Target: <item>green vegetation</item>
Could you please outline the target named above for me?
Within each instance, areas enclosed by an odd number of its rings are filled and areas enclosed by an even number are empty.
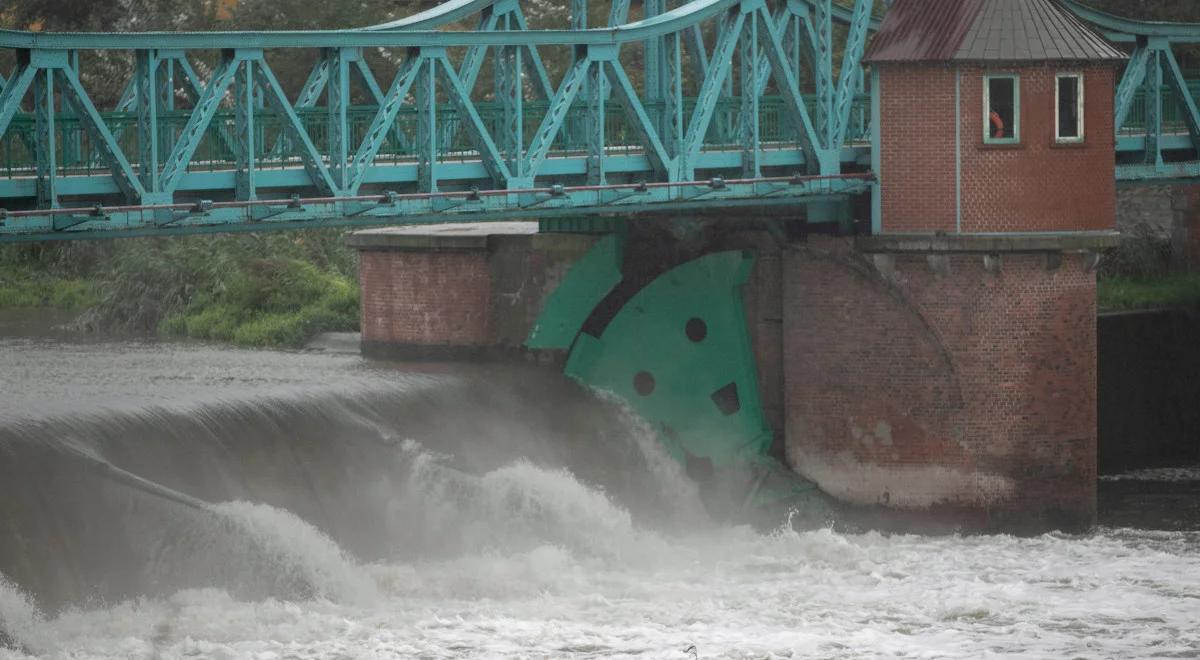
[[[1104,256],[1098,279],[1098,305],[1101,311],[1111,311],[1164,308],[1200,308],[1200,274],[1187,272],[1179,268],[1174,262],[1170,240],[1146,231],[1141,233],[1136,230],[1123,239],[1120,246]]]
[[[1200,275],[1175,275],[1151,279],[1134,279],[1117,277],[1101,279],[1098,284],[1098,303],[1101,310],[1112,311],[1174,307],[1187,307],[1200,309]]]
[[[338,273],[324,272],[308,263],[294,259],[272,257],[252,261],[246,264],[221,293],[199,295],[177,313],[164,318],[159,327],[165,333],[253,346],[299,346],[317,332],[355,330],[358,325],[358,291],[356,282]]]
[[[358,326],[358,291],[353,253],[343,245],[340,232],[323,230],[256,235],[205,236],[5,247],[0,253],[0,308],[49,307],[81,311],[76,325],[85,330],[154,333],[255,346],[298,347],[318,332],[356,330]]]
[[[42,276],[35,272],[19,270],[11,270],[0,274],[0,308],[49,308],[69,310],[81,310],[94,302],[94,288],[87,280],[75,279],[63,279]]]

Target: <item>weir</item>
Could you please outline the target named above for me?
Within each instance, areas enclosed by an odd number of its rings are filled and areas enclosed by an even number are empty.
[[[184,588],[219,587],[240,598],[294,598],[371,599],[374,589],[350,564],[460,555],[483,546],[515,552],[539,538],[596,554],[614,550],[594,541],[603,534],[632,534],[632,523],[690,527],[706,518],[693,487],[647,433],[617,407],[600,401],[556,375],[527,367],[458,368],[413,378],[358,377],[352,390],[244,396],[242,403],[207,401],[184,408],[136,407],[46,417],[6,418],[0,432],[0,523],[10,536],[0,547],[2,575],[23,587],[46,612],[88,601],[116,602],[143,595],[168,595]],[[154,376],[156,362],[169,365],[169,357],[143,357],[143,373]],[[583,483],[605,488],[611,495],[593,494]]]
[[[570,29],[532,30],[517,0],[452,0],[418,15],[362,29],[302,32],[64,34],[0,31],[14,68],[0,83],[0,243],[344,226],[360,260],[362,356],[249,351],[189,343],[1,341],[0,466],[0,654],[6,657],[543,656],[753,657],[1195,655],[1200,536],[1196,531],[1197,469],[1177,468],[1147,498],[1146,475],[1116,475],[1107,495],[1130,506],[1098,522],[1096,266],[1115,244],[1116,183],[1188,180],[1200,174],[1200,111],[1175,49],[1200,40],[1200,26],[1119,20],[1070,0],[895,0],[877,17],[870,0],[708,0],[612,2],[606,26],[588,27],[586,1],[572,0]],[[89,68],[101,57],[127,58],[129,83],[106,94]],[[307,59],[307,78],[289,80],[278,62]]]
[[[1200,112],[1171,48],[1200,38],[1200,27],[1123,20],[1059,0],[892,3],[885,16],[872,16],[873,2],[718,0],[644,4],[640,18],[615,1],[606,26],[531,31],[518,1],[455,0],[408,19],[344,31],[103,35],[0,32],[16,66],[0,91],[0,134],[13,160],[0,184],[0,241],[53,240],[330,226],[403,225],[357,232],[348,240],[361,254],[363,353],[371,356],[440,361],[530,358],[623,401],[650,423],[659,442],[700,484],[735,473],[753,501],[836,499],[857,506],[942,519],[973,530],[1087,529],[1095,520],[1095,269],[1103,251],[1114,246],[1115,181],[1189,178],[1199,161]],[[117,99],[90,88],[80,51],[129,51],[132,76]],[[267,54],[314,60],[305,81],[281,81]],[[205,50],[212,62],[204,79],[195,70]]]

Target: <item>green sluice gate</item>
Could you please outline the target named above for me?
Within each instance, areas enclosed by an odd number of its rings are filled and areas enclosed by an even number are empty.
[[[820,525],[829,517],[824,497],[817,488],[769,455],[774,435],[764,416],[758,385],[757,369],[741,293],[753,270],[754,254],[741,250],[711,253],[683,263],[658,276],[625,302],[596,336],[583,329],[591,314],[621,280],[622,238],[609,234],[571,268],[542,311],[526,345],[532,348],[555,348],[569,351],[564,373],[578,382],[618,396],[652,426],[667,452],[686,467],[720,509],[769,510],[794,508],[807,521]]]

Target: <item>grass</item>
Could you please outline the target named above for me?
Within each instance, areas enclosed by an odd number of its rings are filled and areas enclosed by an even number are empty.
[[[1146,278],[1112,277],[1101,279],[1098,283],[1098,306],[1103,311],[1114,311],[1162,308],[1187,308],[1200,309],[1200,274],[1181,274]]]
[[[300,347],[316,333],[358,329],[358,291],[355,259],[337,231],[315,230],[284,233],[186,237],[4,247],[0,252],[0,308],[56,308],[80,311],[77,325],[84,329],[180,336],[260,347]]]
[[[94,283],[83,279],[49,277],[37,272],[10,270],[0,275],[0,308],[8,309],[19,308],[46,308],[76,311],[85,309],[96,301]]]

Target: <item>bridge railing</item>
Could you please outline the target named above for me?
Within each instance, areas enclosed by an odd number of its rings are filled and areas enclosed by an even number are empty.
[[[54,118],[57,176],[100,175],[107,171],[102,146],[91,140],[83,121],[72,113],[57,113]],[[32,176],[36,171],[37,120],[29,113],[15,115],[0,143],[0,175],[9,178]],[[223,170],[236,166],[237,156],[232,136],[237,121],[233,112],[224,108],[216,113],[187,167],[189,172]],[[258,169],[297,167],[297,157],[293,149],[281,149],[285,140],[283,118],[277,113],[260,110],[254,136]],[[797,129],[780,96],[766,96],[759,100],[760,140],[764,143],[796,143]],[[704,146],[711,149],[739,149],[735,127],[741,102],[739,97],[719,98],[714,111],[718,118],[705,135]],[[605,115],[605,131],[610,143],[605,152],[645,153],[620,108],[607,108]],[[114,112],[101,115],[124,153],[138,154],[138,114],[129,112]],[[190,116],[190,110],[176,110],[160,114],[157,127],[159,148],[168,151],[175,147]],[[328,117],[324,108],[309,108],[295,111],[318,151],[329,151]],[[869,96],[859,94],[853,106],[846,139],[848,145],[869,143]],[[347,113],[351,141],[363,141],[379,106],[352,106]],[[411,143],[390,140],[381,145],[375,163],[411,162],[418,154]],[[456,131],[439,148],[445,157],[463,160],[479,156],[467,136]],[[552,144],[551,155],[577,153],[587,148],[586,137],[580,130],[562,132]],[[491,132],[497,131],[504,116],[504,107],[494,101],[475,104],[480,117]],[[525,133],[532,133],[544,119],[550,105],[545,101],[528,101],[523,119]],[[408,136],[416,132],[417,116],[415,108],[404,108],[396,116],[396,130]],[[573,104],[564,122],[581,126],[586,122],[587,108],[581,104]],[[460,121],[456,107],[440,103],[436,113],[447,122]],[[661,115],[666,109],[665,103],[646,103],[647,114]],[[696,98],[684,99],[684,113],[695,112]],[[806,94],[805,100],[811,111],[815,97]],[[129,164],[140,167],[140,158],[133,154]]]

